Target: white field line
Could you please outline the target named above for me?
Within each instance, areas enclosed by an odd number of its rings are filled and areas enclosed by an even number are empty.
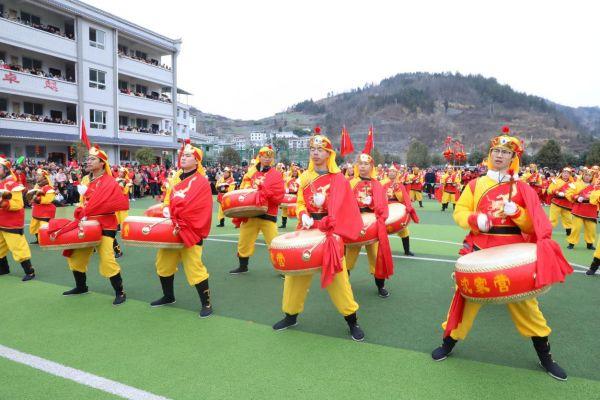
[[[89,387],[127,399],[136,400],[169,400],[167,397],[160,396],[108,379],[95,375],[26,353],[21,352],[5,346],[0,345],[0,357],[22,364],[65,379],[70,380]]]

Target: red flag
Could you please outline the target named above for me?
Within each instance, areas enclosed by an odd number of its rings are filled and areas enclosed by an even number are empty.
[[[354,152],[354,147],[349,134],[345,126],[345,124],[342,129],[341,138],[341,146],[340,153],[342,157],[353,152]]]
[[[372,124],[369,128],[369,131],[366,139],[364,148],[362,153],[365,154],[371,154],[371,152],[374,146],[373,135],[373,128]]]
[[[80,126],[80,138],[81,142],[85,144],[88,150],[91,148],[91,144],[88,137],[83,116],[82,115]]]

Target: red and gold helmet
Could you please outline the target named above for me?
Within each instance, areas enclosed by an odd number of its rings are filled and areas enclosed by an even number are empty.
[[[510,135],[510,128],[506,125],[502,127],[502,133],[498,136],[494,137],[491,142],[490,149],[488,153],[488,159],[487,163],[488,169],[492,169],[491,160],[489,155],[493,149],[498,148],[506,149],[511,151],[516,155],[513,159],[509,168],[515,171],[520,171],[520,158],[524,150],[523,141],[516,137]]]
[[[107,174],[112,175],[112,173],[109,162],[108,156],[106,152],[100,149],[99,145],[95,145],[89,148],[88,152],[89,156],[93,156],[98,158],[104,162],[104,169]]]
[[[314,135],[310,138],[309,143],[309,148],[318,148],[323,149],[329,152],[329,157],[327,161],[327,168],[330,173],[337,173],[341,171],[335,161],[336,153],[329,138],[321,134],[321,128],[317,125],[314,130]],[[308,171],[314,171],[314,166],[312,160],[309,160]]]
[[[203,175],[205,175],[205,171],[202,165],[203,155],[202,150],[192,145],[189,139],[186,139],[182,144],[182,148],[180,149],[180,153],[178,161],[178,168],[182,168],[180,165],[181,155],[185,154],[188,155],[193,155],[197,162],[197,171]]]

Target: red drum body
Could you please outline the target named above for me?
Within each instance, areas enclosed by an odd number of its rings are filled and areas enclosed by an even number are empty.
[[[160,203],[154,205],[150,207],[144,211],[144,216],[151,217],[156,217],[160,218],[163,217],[163,205]]]
[[[102,229],[100,223],[96,221],[91,220],[89,221],[80,221],[78,228],[61,234],[60,230],[51,234],[48,231],[48,224],[39,228],[39,244],[42,249],[47,250],[66,250],[84,248],[94,247],[100,244],[102,237]]]
[[[240,190],[235,190],[224,194],[221,204],[224,215],[230,218],[246,218],[255,217],[266,213],[268,209],[267,204],[256,206],[256,201],[257,191],[254,189],[242,189]]]
[[[269,249],[271,260],[275,269],[279,272],[291,275],[307,275],[312,274],[321,269],[323,258],[323,251],[326,235],[318,229],[301,230],[277,236],[272,241]],[[334,235],[339,251],[340,256],[343,256],[344,248],[343,241],[338,235]]]
[[[456,263],[454,276],[458,289],[463,297],[472,301],[482,303],[495,303],[499,304],[517,302],[536,297],[548,291],[550,286],[535,289],[535,265],[537,258],[537,249],[534,243],[517,243],[480,250],[460,257]]]
[[[178,229],[173,223],[171,219],[163,218],[136,216],[129,216],[123,223],[121,229],[122,238],[124,243],[130,246],[174,249],[183,248],[184,244],[179,234]]]
[[[287,207],[291,204],[295,204],[297,201],[297,195],[293,194],[285,194],[282,201],[280,205],[280,207]]]
[[[346,245],[351,246],[360,246],[372,244],[378,241],[378,234],[375,213],[362,213],[361,216],[363,220],[363,228],[358,238],[352,241],[348,240],[345,241]],[[403,229],[407,226],[409,220],[409,216],[406,211],[406,207],[400,203],[389,204],[389,215],[386,221],[386,227],[388,234],[396,233]]]
[[[288,204],[287,207],[287,213],[289,218],[296,218],[297,216],[297,206],[294,202],[294,204]]]

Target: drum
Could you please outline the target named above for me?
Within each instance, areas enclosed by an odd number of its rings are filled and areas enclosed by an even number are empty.
[[[310,230],[301,230],[277,236],[272,241],[269,249],[271,260],[275,269],[282,273],[292,275],[309,275],[321,269],[323,257],[323,247],[326,237],[324,233],[317,229]],[[338,235],[334,235],[341,258],[343,256],[344,248],[342,239]]]
[[[48,230],[49,226],[47,225],[40,227],[39,232],[39,244],[42,249],[47,250],[67,250],[94,247],[99,245],[102,239],[102,229],[100,223],[91,219],[90,221],[80,221],[77,228],[65,232],[61,234],[61,230],[51,233]]]
[[[284,207],[288,207],[290,203],[291,204],[295,204],[297,200],[297,195],[295,194],[285,194],[282,201],[281,202],[280,206],[283,208]]]
[[[297,206],[294,202],[294,204],[288,204],[287,209],[288,218],[296,218],[297,216]]]
[[[372,244],[378,241],[378,235],[375,213],[363,213],[361,214],[363,221],[363,228],[358,238],[354,240],[345,240],[346,245],[351,246],[360,246]],[[406,211],[404,204],[398,203],[392,203],[388,205],[389,209],[389,214],[386,220],[386,227],[388,234],[393,234],[398,232],[406,227],[409,221],[410,216]]]
[[[266,204],[257,206],[256,201],[257,191],[254,189],[243,189],[239,190],[235,190],[224,194],[223,199],[221,204],[224,215],[230,218],[246,218],[255,217],[266,213],[268,207]]]
[[[549,285],[541,288],[535,289],[535,265],[537,258],[537,249],[534,243],[518,243],[489,248],[470,253],[459,258],[456,262],[454,276],[458,289],[463,297],[475,302],[486,303],[507,303],[516,302],[536,297],[546,292],[550,289]]]
[[[122,238],[124,243],[130,246],[176,249],[185,247],[179,234],[179,230],[169,218],[162,218],[139,216],[129,216],[123,223],[121,229]]]
[[[151,217],[157,217],[162,218],[163,216],[163,205],[164,204],[160,203],[149,207],[149,208],[144,211],[144,216]]]

